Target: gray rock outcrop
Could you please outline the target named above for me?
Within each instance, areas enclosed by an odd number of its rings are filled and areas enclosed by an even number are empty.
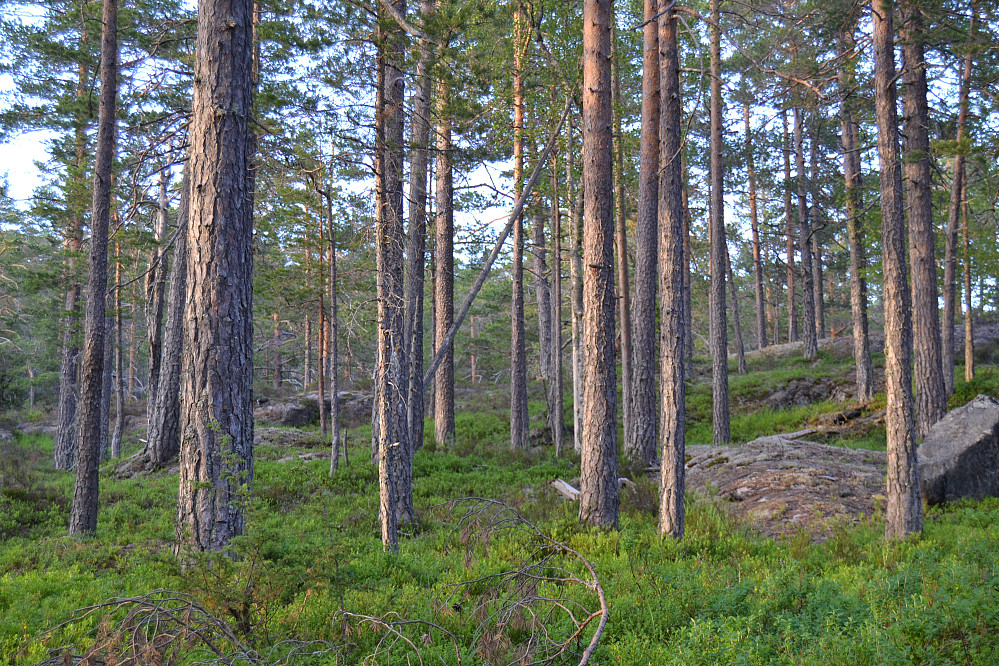
[[[963,406],[951,411],[932,428],[918,449],[920,480],[923,498],[931,505],[964,498],[979,499],[988,496],[999,496],[999,402],[987,396],[980,395]]]

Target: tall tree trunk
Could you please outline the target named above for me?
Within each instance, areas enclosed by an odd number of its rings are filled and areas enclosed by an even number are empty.
[[[99,482],[98,471],[102,446],[108,434],[101,435],[103,402],[106,397],[103,393],[107,321],[106,307],[108,231],[110,215],[112,169],[116,146],[115,124],[118,64],[117,19],[117,0],[103,0],[100,81],[100,99],[96,154],[94,172],[90,248],[88,260],[88,292],[80,388],[79,433],[74,494],[69,524],[69,534],[81,535],[95,532],[97,527]]]
[[[101,460],[107,460],[110,454],[110,422],[112,393],[112,378],[114,359],[114,348],[113,344],[114,320],[110,313],[113,307],[113,298],[108,294],[105,298],[105,319],[103,369],[102,378],[100,424],[100,436],[101,440],[99,448]]]
[[[116,421],[110,444],[111,458],[119,458],[121,454],[121,448],[124,425],[124,385],[122,379],[123,360],[122,355],[122,327],[120,290],[121,278],[120,246],[117,242],[115,251],[116,259],[116,269],[115,277],[116,287],[114,291],[114,325],[115,339],[114,348],[115,352],[114,385]]]
[[[177,216],[177,225],[169,283],[163,344],[160,384],[149,426],[146,449],[146,455],[154,466],[163,466],[177,455],[180,449],[180,390],[184,345],[184,319],[187,285],[187,263],[190,174],[190,166],[185,165]]]
[[[251,172],[254,143],[248,122],[253,109],[252,62],[253,3],[249,0],[199,0],[197,49],[190,135],[190,178],[187,267],[182,378],[181,439],[177,531],[178,550],[222,550],[244,529],[246,493],[253,480],[253,380],[252,261],[253,199]]]
[[[155,247],[150,253],[150,268],[145,281],[147,338],[149,351],[149,367],[147,387],[147,422],[152,417],[161,370],[163,333],[162,326],[167,274],[169,270],[166,249],[163,245],[166,237],[168,218],[168,200],[167,195],[168,173],[166,168],[160,171],[158,211],[154,231]]]
[[[331,477],[338,467],[340,446],[340,421],[338,396],[339,390],[339,369],[338,346],[339,328],[338,313],[337,270],[337,250],[332,197],[333,175],[326,198],[326,213],[329,250],[329,291],[330,313],[329,322],[330,330],[328,355],[330,368],[329,381],[330,416],[329,420],[331,433],[331,452],[330,473]],[[320,401],[325,405],[326,394],[320,394]]]
[[[852,93],[855,83],[854,73],[846,58],[855,46],[854,23],[838,37],[841,66],[839,73],[841,90],[843,97],[841,104],[841,141],[843,152],[843,162],[850,269],[850,292],[854,353],[856,369],[856,400],[861,403],[869,402],[874,397],[874,377],[868,329],[866,265],[863,222],[860,216],[862,209],[861,191],[862,183],[857,124],[853,115],[855,103]]]
[[[552,290],[550,323],[552,328],[552,376],[549,390],[550,394],[549,403],[556,407],[549,410],[549,423],[556,455],[560,456],[564,448],[564,414],[563,410],[564,388],[562,345],[562,243],[561,210],[559,205],[558,170],[558,163],[553,156],[551,174],[551,220],[552,256]]]
[[[427,180],[430,139],[431,96],[433,81],[431,70],[433,64],[434,48],[427,38],[421,38],[415,73],[415,85],[412,98],[410,169],[409,214],[406,261],[407,265],[406,293],[407,347],[410,365],[407,404],[407,414],[412,452],[419,450],[423,444],[424,418],[423,354],[424,338],[424,298],[426,253],[428,184]],[[421,0],[422,21],[425,31],[435,10],[435,0]]]
[[[454,274],[453,241],[454,232],[453,205],[452,143],[450,113],[450,91],[447,83],[443,82],[438,87],[437,164],[435,239],[436,254],[435,317],[435,338],[438,349],[442,344],[454,320]],[[435,440],[444,447],[452,447],[455,439],[454,406],[454,363],[453,350],[449,349],[437,372],[435,380]]]
[[[814,293],[811,242],[811,230],[803,148],[803,114],[800,107],[794,107],[794,144],[796,164],[799,225],[799,249],[801,256],[802,296],[803,312],[803,355],[806,360],[813,360],[817,354],[816,315]]]
[[[738,374],[746,374],[747,370],[745,354],[745,348],[741,326],[741,321],[737,289],[734,280],[734,275],[731,263],[730,255],[726,247],[725,260],[728,279],[732,294],[733,325],[736,345],[737,367]]]
[[[711,202],[710,223],[711,269],[710,340],[713,370],[713,445],[727,445],[730,439],[729,396],[727,359],[728,353],[726,304],[726,278],[727,246],[724,218],[724,181],[722,151],[722,117],[719,8],[720,0],[710,0],[712,26],[710,30],[711,38],[710,57],[711,79],[710,108],[710,154]]]
[[[554,402],[554,395],[551,389],[554,381],[553,372],[553,361],[554,353],[552,337],[552,302],[550,285],[544,210],[538,205],[532,214],[532,268],[534,287],[537,302],[538,312],[539,362],[541,378],[545,389],[546,411],[546,420],[550,425],[554,414],[559,408]]]
[[[513,269],[511,323],[512,327],[511,348],[511,445],[515,448],[526,448],[529,444],[529,424],[526,367],[526,344],[523,275],[524,232],[522,215],[515,220],[513,231]],[[515,11],[514,44],[514,182],[516,195],[520,196],[523,186],[524,150],[524,119],[525,113],[523,64],[527,41],[524,11],[519,7]]]
[[[963,275],[964,281],[964,323],[965,343],[964,347],[965,365],[964,377],[966,382],[973,381],[975,374],[973,324],[973,308],[971,284],[971,260],[969,222],[966,181],[962,186],[962,211],[964,255]]]
[[[958,93],[959,112],[956,131],[956,140],[958,148],[953,160],[953,179],[951,184],[945,240],[944,279],[943,299],[944,305],[941,345],[942,369],[946,395],[952,395],[954,391],[955,349],[954,336],[956,309],[957,238],[965,171],[965,152],[966,148],[962,145],[966,137],[969,95],[972,65],[972,53],[970,48],[965,57],[963,70]],[[976,6],[973,2],[969,30],[969,35],[973,37],[977,18]]]
[[[749,103],[745,103],[743,108],[746,139],[747,176],[749,191],[749,206],[752,242],[756,312],[757,345],[760,350],[767,346],[766,322],[766,304],[764,290],[763,263],[761,257],[761,249],[759,233],[755,168],[753,153]]]
[[[318,311],[317,315],[318,333],[317,339],[318,349],[318,397],[320,431],[324,439],[329,430],[329,411],[325,403],[325,397],[328,392],[328,362],[330,347],[330,340],[328,334],[328,320],[326,312],[326,266],[325,255],[321,243],[318,255],[320,276],[318,283]],[[320,224],[319,237],[321,242],[326,222],[324,217]],[[372,437],[377,438],[374,421],[372,427]]]
[[[922,510],[914,433],[911,355],[910,293],[907,278],[905,251],[906,245],[902,195],[902,178],[897,135],[898,130],[896,105],[892,5],[888,0],[872,0],[873,29],[875,106],[878,131],[882,225],[882,258],[885,330],[886,376],[887,497],[886,534],[887,538],[901,538],[922,530]]]
[[[273,336],[274,354],[274,358],[272,382],[272,388],[276,390],[280,390],[283,372],[283,364],[282,355],[280,349],[281,342],[280,321],[276,312],[271,314],[274,324]]]
[[[615,201],[615,237],[617,288],[620,322],[620,357],[621,367],[623,432],[627,449],[633,437],[632,424],[633,406],[632,391],[632,362],[633,356],[630,293],[627,244],[623,156],[621,124],[620,73],[617,50],[617,39],[614,15],[614,7],[611,3],[611,46],[614,177],[613,182]]]
[[[582,183],[576,188],[574,168],[574,145],[571,122],[567,130],[567,156],[566,163],[568,190],[567,198],[570,209],[570,279],[572,352],[573,374],[573,410],[574,450],[580,453],[582,449],[583,415],[583,394],[585,371],[583,363],[583,303],[581,243],[582,235],[583,200],[584,192]]]
[[[810,169],[809,188],[815,219],[810,229],[812,260],[812,274],[813,296],[815,311],[816,332],[818,340],[825,337],[825,329],[824,287],[821,242],[819,233],[824,225],[819,218],[821,214],[818,204],[819,187],[818,183],[819,169],[818,158],[819,124],[817,114],[813,114],[813,119],[810,146]]]
[[[307,392],[311,384],[312,368],[312,355],[313,351],[312,342],[312,319],[310,314],[306,312],[304,318],[304,326],[305,348],[303,362],[303,388]],[[305,274],[308,275],[308,268]],[[306,284],[307,289],[309,284]]]
[[[913,0],[904,0],[901,4],[902,21],[898,37],[902,44],[903,122],[903,178],[905,182],[909,232],[909,253],[912,266],[913,346],[914,358],[915,438],[920,441],[945,413],[947,396],[942,374],[938,369],[942,367],[935,236],[932,207],[929,129],[926,64],[924,58],[922,13]]]
[[[137,400],[135,386],[138,366],[137,351],[138,344],[137,329],[136,307],[135,303],[137,299],[133,296],[130,310],[128,368],[127,377],[127,394],[130,401]]]
[[[799,339],[797,302],[796,297],[795,240],[796,234],[792,213],[790,156],[791,152],[787,115],[787,111],[783,109],[782,114],[783,177],[784,210],[786,233],[786,256],[788,331],[788,342],[794,342]]]
[[[611,0],[583,0],[583,151],[584,233],[583,238],[584,362],[586,370],[583,405],[583,435],[580,471],[580,521],[591,525],[616,528],[618,520],[618,491],[616,434],[617,424],[615,348],[614,233],[611,83]]]
[[[686,225],[682,198],[681,145],[681,121],[682,109],[679,78],[680,63],[677,46],[676,16],[672,10],[663,13],[646,0],[646,18],[650,13],[659,14],[657,42],[661,116],[657,119],[660,137],[658,199],[658,235],[659,297],[661,320],[660,374],[661,381],[660,426],[662,449],[659,529],[662,536],[683,537],[685,520],[684,496],[685,488],[685,274],[684,250]]]
[[[398,525],[412,520],[411,463],[405,389],[408,384],[408,364],[404,337],[403,249],[404,243],[402,174],[404,147],[404,79],[401,67],[404,59],[404,36],[399,27],[380,6],[379,15],[379,96],[376,113],[376,151],[381,154],[376,186],[380,191],[376,230],[378,285],[378,324],[379,366],[377,370],[378,454],[382,543],[387,550],[398,550]],[[400,15],[405,15],[405,0],[396,0],[391,4]]]
[[[636,271],[633,326],[634,344],[632,432],[626,436],[626,454],[630,460],[652,465],[657,461],[657,432],[655,356],[656,346],[656,309],[658,270],[660,117],[660,63],[658,0],[644,0],[643,57],[641,123],[637,209],[635,232]]]
[[[693,378],[693,323],[691,273],[692,256],[691,241],[691,214],[689,204],[689,191],[685,181],[686,170],[681,150],[681,168],[682,172],[681,195],[684,228],[683,245],[683,283],[684,333],[685,337],[684,346],[685,370],[687,378]]]

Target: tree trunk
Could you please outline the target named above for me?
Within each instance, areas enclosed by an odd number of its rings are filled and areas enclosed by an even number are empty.
[[[791,150],[786,109],[782,111],[783,143],[784,209],[786,232],[787,306],[788,314],[788,342],[795,342],[799,339],[796,291],[795,246],[795,227],[792,215],[790,158]]]
[[[166,281],[168,270],[167,250],[163,246],[166,237],[168,218],[168,200],[167,196],[168,174],[164,168],[160,173],[158,210],[154,231],[155,246],[149,257],[150,268],[145,281],[147,338],[149,351],[147,393],[147,422],[151,419],[156,400],[161,370],[163,333],[162,328]]]
[[[116,265],[114,299],[113,303],[115,340],[114,347],[115,352],[114,385],[116,421],[110,444],[111,458],[119,458],[121,454],[121,448],[124,425],[124,386],[122,380],[122,329],[120,287],[121,280],[120,246],[117,242],[115,251],[116,259]]]
[[[552,255],[552,290],[550,323],[552,328],[552,374],[549,391],[549,403],[555,407],[549,410],[549,424],[556,456],[560,456],[564,448],[564,414],[563,410],[564,390],[562,346],[562,274],[561,215],[558,192],[558,165],[553,156],[551,174],[551,237],[553,242]]]
[[[271,314],[274,324],[273,334],[274,356],[274,360],[272,382],[272,388],[275,390],[280,390],[283,372],[283,361],[280,349],[281,342],[280,321],[276,312]]]
[[[583,414],[583,388],[585,373],[583,353],[583,302],[581,245],[584,189],[582,183],[576,188],[574,169],[574,144],[571,124],[567,128],[567,158],[566,162],[568,191],[567,197],[570,208],[570,269],[573,382],[573,409],[574,451],[582,452]]]
[[[719,0],[711,0],[711,29],[710,65],[711,71],[710,124],[710,158],[711,198],[710,229],[711,263],[710,341],[713,371],[713,445],[727,445],[730,441],[729,397],[727,356],[728,352],[726,302],[726,278],[727,246],[724,219],[724,181],[722,151],[722,101],[721,97]]]
[[[816,319],[811,244],[811,232],[803,147],[803,114],[800,107],[794,107],[794,144],[796,164],[799,225],[799,250],[801,254],[802,295],[803,313],[803,355],[806,360],[813,360],[817,354]]]
[[[733,324],[736,341],[737,368],[738,374],[746,374],[747,370],[745,354],[745,349],[741,326],[741,321],[737,289],[734,280],[734,275],[731,263],[730,255],[726,248],[725,259],[728,281],[732,291]]]
[[[313,351],[312,344],[312,338],[311,315],[306,311],[304,318],[304,326],[305,348],[303,363],[303,388],[307,392],[311,384],[312,368],[312,355]],[[305,274],[308,275],[308,268]]]
[[[845,56],[853,50],[855,44],[854,31],[856,26],[852,23],[839,38],[839,53],[842,64],[840,71],[840,89],[843,95],[841,106],[841,141],[842,145],[848,239],[850,258],[850,292],[854,353],[856,369],[856,400],[861,403],[868,403],[874,397],[874,377],[868,330],[866,267],[863,221],[860,216],[863,207],[861,197],[861,163],[857,136],[858,130],[853,115],[855,101],[851,93],[855,82],[854,72]]]
[[[190,139],[190,193],[188,230],[187,293],[185,302],[182,406],[180,421],[181,440],[177,530],[178,550],[224,550],[232,538],[243,533],[248,489],[253,479],[253,370],[252,271],[253,193],[251,189],[252,134],[247,123],[252,111],[253,4],[248,0],[200,0]]]
[[[177,218],[177,224],[166,309],[166,322],[164,332],[160,385],[149,426],[146,449],[146,454],[155,466],[163,466],[177,455],[180,449],[179,425],[180,411],[180,388],[184,351],[184,318],[187,284],[187,262],[190,173],[189,165],[184,168]]]
[[[404,57],[404,37],[399,26],[379,7],[379,95],[376,112],[376,150],[380,155],[376,186],[380,191],[376,230],[378,290],[378,327],[379,365],[377,370],[378,456],[382,534],[383,548],[398,550],[398,525],[412,520],[411,464],[406,397],[404,387],[408,386],[408,368],[404,330],[405,309],[403,283],[403,248],[404,244],[402,172],[404,148],[404,76],[401,68]],[[405,15],[405,0],[396,0],[391,4],[400,15]]]
[[[682,203],[684,231],[683,240],[683,283],[684,333],[685,337],[684,346],[685,370],[687,378],[693,378],[693,323],[691,273],[692,256],[691,243],[691,216],[689,204],[689,192],[684,179],[681,183],[681,199]],[[681,179],[685,178],[686,171],[681,150],[681,168],[683,172]]]
[[[580,470],[581,476],[580,521],[590,525],[617,528],[618,517],[616,373],[615,362],[614,228],[611,84],[611,0],[583,0],[583,135],[584,234],[583,238],[584,362],[586,370],[583,404],[583,437]]]
[[[945,413],[947,396],[942,374],[941,341],[934,226],[932,208],[929,126],[926,65],[924,57],[922,12],[912,0],[905,0],[901,4],[902,24],[898,33],[902,45],[903,73],[903,176],[906,187],[906,203],[909,231],[909,254],[912,265],[912,284],[915,420],[915,438],[920,441]]]
[[[810,169],[809,188],[815,219],[810,229],[810,240],[812,256],[812,274],[813,296],[815,311],[815,323],[817,339],[826,338],[825,331],[824,288],[821,243],[819,233],[824,225],[819,221],[820,211],[818,204],[819,187],[818,182],[819,171],[818,158],[819,126],[818,119],[813,116],[812,131],[810,145]]]
[[[511,445],[515,448],[526,448],[529,444],[529,424],[526,367],[526,345],[523,276],[524,232],[522,215],[515,220],[513,231],[513,271],[511,317],[512,332],[511,343]],[[524,116],[525,112],[523,66],[527,40],[523,11],[519,8],[515,11],[514,44],[514,175],[515,192],[519,197],[523,186],[524,150]]]
[[[632,430],[630,436],[626,436],[626,454],[631,461],[653,465],[657,459],[657,432],[655,356],[656,346],[656,309],[658,270],[660,120],[660,63],[658,0],[644,0],[643,53],[641,125],[639,156],[639,175],[635,234],[636,270],[633,326],[634,346]]]
[[[533,284],[537,302],[538,314],[539,360],[540,376],[546,385],[550,383],[552,373],[551,306],[551,294],[549,278],[549,267],[547,261],[547,243],[545,231],[544,211],[540,207],[536,207],[533,212],[531,245]],[[546,408],[550,409],[552,405],[546,403]]]
[[[112,377],[114,361],[114,349],[113,342],[114,320],[110,313],[113,308],[113,299],[108,294],[105,298],[105,305],[104,309],[105,315],[104,348],[101,399],[100,428],[100,458],[104,460],[108,459],[110,454],[110,439],[112,387]]]
[[[973,324],[973,309],[971,285],[971,258],[968,207],[966,182],[962,187],[962,211],[964,255],[963,275],[964,279],[964,322],[965,344],[964,348],[965,364],[964,378],[966,382],[973,381],[975,374]]]
[[[755,170],[750,122],[750,111],[749,104],[745,103],[743,108],[746,139],[747,176],[749,191],[749,206],[751,230],[754,273],[754,285],[756,304],[757,347],[762,350],[767,346],[766,319],[766,304],[764,293],[763,263],[761,259],[761,248],[759,235]]]
[[[875,107],[878,130],[882,224],[882,253],[886,365],[886,429],[888,466],[887,485],[886,537],[901,538],[922,530],[922,510],[914,433],[911,357],[910,293],[907,279],[902,192],[902,178],[898,144],[892,7],[888,0],[874,0],[872,8],[874,61]]]
[[[326,197],[326,212],[329,249],[329,265],[330,337],[328,353],[330,369],[329,382],[331,446],[330,476],[334,474],[338,466],[340,446],[340,424],[338,394],[339,390],[338,374],[339,370],[338,347],[339,326],[338,317],[337,265],[337,247],[333,211],[332,188],[332,178],[331,176],[330,190]],[[320,394],[320,402],[325,405],[326,394]]]
[[[79,432],[74,493],[69,525],[69,534],[78,536],[95,532],[97,527],[99,482],[98,471],[102,445],[107,439],[106,429],[101,436],[103,401],[111,396],[104,394],[105,349],[107,325],[106,308],[108,231],[110,215],[112,169],[116,146],[115,121],[117,94],[118,56],[117,27],[117,0],[103,0],[100,81],[100,100],[93,187],[90,248],[88,260],[88,292],[80,387]]]
[[[683,175],[681,171],[681,107],[676,20],[675,12],[668,11],[659,15],[657,42],[661,116],[657,119],[661,140],[659,157],[658,210],[658,234],[659,298],[661,325],[660,374],[661,378],[660,429],[662,439],[661,492],[659,527],[661,536],[683,537],[685,520],[684,496],[685,488],[685,275],[685,220],[682,196]],[[646,15],[659,13],[650,0],[646,0]]]
[[[623,432],[627,449],[633,437],[632,424],[632,415],[634,408],[632,396],[632,364],[633,354],[627,242],[625,200],[623,183],[624,175],[621,123],[620,77],[613,2],[611,8],[611,45],[614,176],[613,182],[615,201],[615,237],[617,288],[620,322],[620,358],[621,368]]]
[[[945,240],[944,281],[943,297],[944,305],[941,352],[942,362],[942,375],[944,380],[946,396],[954,393],[955,348],[954,337],[956,310],[957,239],[964,181],[966,147],[962,146],[966,134],[972,64],[972,53],[970,49],[966,54],[958,94],[959,112],[956,131],[957,150],[953,160],[953,179],[951,184]],[[977,18],[976,5],[972,3],[969,35],[973,36]]]
[[[135,308],[136,310],[135,301],[137,300],[133,295],[130,311],[129,338],[128,370],[127,375],[127,394],[130,401],[136,400],[136,390],[135,386],[138,365],[137,358],[137,322]]]
[[[452,143],[450,113],[450,91],[447,82],[441,82],[438,87],[437,162],[435,238],[436,255],[435,318],[435,338],[438,348],[442,345],[454,318],[454,274],[453,241],[454,232],[453,205]],[[435,438],[438,443],[448,448],[453,447],[455,436],[454,409],[454,352],[449,348],[437,372],[435,379]]]
[[[412,97],[409,210],[410,219],[407,237],[406,328],[407,349],[410,364],[407,403],[407,419],[411,446],[414,453],[422,447],[423,441],[425,410],[423,378],[424,318],[424,298],[427,226],[428,170],[430,135],[431,96],[433,81],[431,70],[433,65],[434,47],[426,38],[421,38],[415,73],[416,84]],[[435,8],[435,0],[422,0],[421,11],[423,25],[426,30]]]

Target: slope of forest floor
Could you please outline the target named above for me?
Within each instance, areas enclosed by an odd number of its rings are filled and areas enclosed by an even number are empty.
[[[349,434],[350,456],[331,479],[322,439],[311,429],[262,428],[247,533],[233,545],[234,557],[210,556],[183,564],[172,553],[177,476],[167,472],[116,480],[109,462],[102,478],[98,535],[80,542],[65,536],[73,477],[51,469],[51,439],[39,425],[0,445],[0,664],[33,664],[66,653],[82,654],[97,644],[114,650],[135,637],[142,598],[157,590],[173,590],[199,610],[182,616],[192,629],[171,644],[188,657],[144,663],[182,663],[211,657],[196,637],[210,624],[219,650],[238,643],[262,664],[355,664],[376,653],[376,663],[432,663],[463,664],[506,664],[528,645],[565,641],[565,664],[585,648],[594,624],[569,641],[575,626],[563,609],[572,609],[578,621],[599,607],[592,587],[552,581],[555,566],[582,580],[586,573],[580,560],[546,550],[523,520],[580,555],[593,566],[611,611],[592,664],[926,663],[989,664],[999,662],[999,606],[999,499],[965,502],[928,510],[923,537],[895,545],[883,542],[883,520],[877,507],[861,519],[833,519],[820,542],[804,529],[769,538],[752,521],[731,516],[728,501],[709,493],[689,492],[686,539],[660,541],[656,528],[657,492],[654,481],[621,465],[637,484],[622,493],[620,532],[583,530],[576,522],[576,506],[551,490],[551,479],[578,477],[578,459],[571,453],[557,460],[548,446],[515,453],[506,447],[507,417],[500,395],[468,391],[457,419],[458,443],[453,451],[439,450],[430,439],[414,460],[415,524],[408,526],[398,554],[382,553],[378,529],[377,469],[370,464],[369,430],[355,427]],[[850,358],[825,347],[816,362],[753,355],[748,376],[732,375],[733,437],[737,443],[780,432],[826,428],[825,442],[851,448],[884,448],[878,400],[864,408],[830,397],[802,405],[766,406],[771,396],[807,379],[847,390]],[[710,389],[702,379],[706,361],[698,359],[698,374],[690,387],[690,445],[710,443]],[[999,396],[999,375],[986,366],[973,383],[958,382],[952,408],[981,393]],[[545,556],[542,581],[527,575],[500,577]],[[133,601],[80,616],[73,611],[123,597]],[[842,413],[859,409],[850,422],[869,419],[859,432],[842,427]],[[464,496],[501,499],[510,509],[470,501],[446,504]],[[532,403],[532,416],[543,422],[541,403]]]

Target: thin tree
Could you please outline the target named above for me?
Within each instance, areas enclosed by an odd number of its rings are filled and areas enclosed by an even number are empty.
[[[618,509],[617,449],[616,444],[617,412],[615,349],[614,235],[611,81],[611,0],[583,0],[583,152],[584,228],[583,241],[584,361],[586,372],[583,403],[583,435],[580,471],[580,522],[596,526],[617,528]]]
[[[745,145],[747,166],[747,176],[749,191],[749,207],[752,242],[757,339],[758,348],[762,350],[767,346],[766,317],[766,305],[764,289],[763,265],[759,232],[755,167],[750,118],[750,105],[746,101],[743,108],[746,141]]]
[[[799,249],[801,257],[803,320],[803,355],[806,360],[813,360],[817,354],[817,341],[811,243],[811,230],[809,208],[807,197],[807,178],[805,172],[803,148],[803,120],[801,107],[794,107],[794,145],[796,165],[799,227],[798,231]]]
[[[720,0],[710,0],[711,21],[710,70],[711,75],[710,96],[710,177],[711,181],[710,240],[711,264],[710,337],[713,377],[713,445],[726,445],[730,440],[728,362],[726,277],[727,245],[724,218],[724,180],[722,150],[722,140],[721,58],[719,12]]]
[[[250,173],[252,139],[248,123],[252,108],[253,6],[251,0],[200,0],[199,4],[192,118],[190,128],[188,252],[182,377],[181,438],[177,531],[178,549],[223,550],[233,537],[243,533],[247,490],[253,479],[253,429],[252,264],[253,202]]]
[[[973,309],[971,275],[971,254],[967,191],[967,181],[962,184],[961,205],[962,209],[963,254],[964,302],[964,327],[965,339],[964,350],[965,362],[964,377],[966,382],[972,381],[975,375]]]
[[[524,307],[523,270],[524,237],[523,218],[521,214],[515,221],[513,232],[513,266],[511,320],[511,392],[510,427],[511,445],[515,448],[526,448],[529,444],[529,423],[527,389],[525,313]],[[524,79],[524,62],[528,37],[522,8],[518,4],[514,19],[514,69],[513,73],[514,109],[513,141],[515,194],[519,196],[523,190],[525,94]]]
[[[163,332],[163,319],[166,289],[166,280],[169,270],[168,252],[164,245],[166,239],[168,219],[168,207],[167,189],[169,177],[167,168],[163,167],[160,172],[158,187],[159,191],[157,213],[154,226],[154,239],[156,244],[150,253],[148,270],[145,283],[146,301],[146,320],[149,357],[149,365],[147,387],[147,420],[151,420],[157,393],[161,371]]]
[[[824,290],[822,246],[820,233],[824,226],[820,221],[821,210],[818,204],[819,184],[819,173],[818,150],[820,134],[819,129],[820,118],[814,112],[813,117],[810,145],[810,174],[808,182],[809,195],[812,203],[809,217],[814,219],[810,225],[810,241],[812,257],[812,276],[813,298],[815,310],[815,324],[817,339],[825,338],[825,323]]]
[[[552,280],[551,314],[550,321],[552,329],[552,375],[549,392],[549,403],[556,407],[549,411],[549,424],[556,455],[560,456],[564,448],[564,418],[563,405],[564,391],[562,341],[562,236],[561,211],[559,203],[558,172],[558,163],[553,155],[551,169],[551,200]]]
[[[107,328],[106,305],[108,236],[111,202],[112,167],[116,148],[115,120],[118,86],[117,0],[103,0],[100,81],[100,99],[96,155],[94,171],[90,248],[88,260],[89,275],[80,388],[79,432],[74,493],[69,525],[70,535],[92,534],[97,529],[99,480],[98,471],[102,444],[108,434],[101,435],[103,401],[111,397],[104,394],[105,349]]]
[[[656,343],[656,307],[658,270],[659,196],[660,108],[660,62],[658,4],[657,0],[644,0],[642,97],[637,210],[635,225],[635,298],[633,308],[633,324],[634,344],[632,433],[626,440],[626,453],[631,461],[653,465],[657,458],[656,378],[654,370]]]
[[[787,115],[787,111],[782,109],[782,121],[783,131],[782,135],[784,212],[786,233],[786,270],[788,325],[788,342],[796,342],[799,338],[796,290],[795,247],[795,225],[792,217],[790,156],[791,152]]]
[[[567,197],[569,206],[570,228],[570,286],[573,383],[573,410],[574,450],[580,453],[582,449],[583,411],[583,389],[585,373],[583,353],[583,296],[582,273],[582,237],[583,199],[584,191],[582,185],[576,187],[574,163],[573,123],[569,123],[566,134],[566,165]]]
[[[436,250],[435,283],[435,333],[436,347],[440,347],[453,323],[454,315],[454,264],[453,247],[454,225],[453,211],[452,134],[449,84],[443,80],[438,86],[438,97],[436,193],[435,246]],[[435,377],[435,438],[438,443],[448,447],[453,446],[455,440],[454,387],[454,362],[453,349],[448,349]]]
[[[846,217],[850,262],[850,292],[854,353],[856,369],[856,400],[865,404],[874,397],[874,377],[868,329],[866,263],[863,223],[860,217],[862,209],[861,192],[862,185],[857,122],[854,117],[855,97],[853,93],[855,76],[847,57],[855,46],[855,18],[838,38],[840,68],[839,73],[839,85],[842,96],[840,111]]]
[[[887,486],[886,534],[888,538],[901,538],[922,530],[922,510],[914,433],[911,357],[911,307],[905,256],[906,245],[902,195],[902,177],[897,134],[898,129],[896,104],[892,4],[887,0],[874,0],[872,7],[874,62],[875,108],[878,131],[878,143],[882,221],[882,257],[885,329],[886,421],[887,457],[888,461]]]
[[[738,295],[730,255],[726,245],[725,259],[726,269],[728,282],[731,288],[732,314],[735,340],[737,363],[737,370],[738,374],[746,374],[747,370],[744,340],[742,335],[740,311]]]
[[[121,280],[121,265],[120,244],[116,242],[115,249],[116,262],[115,267],[115,286],[113,298],[114,322],[113,330],[115,335],[114,350],[114,360],[115,364],[114,373],[114,391],[116,419],[110,443],[110,453],[112,458],[120,458],[124,426],[124,385],[122,379],[122,327],[120,290]]]
[[[942,367],[934,225],[932,211],[929,123],[926,65],[924,55],[922,11],[914,0],[905,0],[901,5],[902,19],[898,37],[902,44],[903,122],[902,130],[903,176],[906,188],[906,205],[909,230],[909,254],[912,266],[913,341],[915,393],[915,437],[921,440],[946,411],[947,396],[942,374],[938,369]]]
[[[685,219],[682,199],[681,144],[681,106],[679,75],[680,64],[677,45],[676,15],[673,11],[660,9],[667,1],[661,0],[656,7],[646,0],[646,15],[654,10],[659,16],[657,23],[657,46],[660,101],[659,129],[658,134],[661,139],[658,162],[664,167],[659,171],[658,196],[658,235],[659,301],[661,317],[660,377],[661,381],[660,426],[662,451],[659,529],[662,536],[683,537],[685,520],[684,496],[685,488],[685,293]]]

